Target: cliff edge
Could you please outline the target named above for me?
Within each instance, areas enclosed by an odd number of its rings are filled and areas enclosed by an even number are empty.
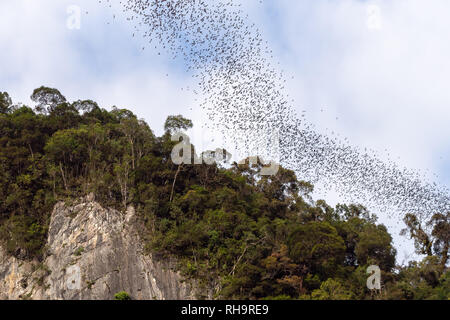
[[[23,261],[7,255],[4,249],[0,248],[0,299],[67,299],[72,300],[85,299],[104,300],[113,299],[115,294],[122,291],[127,292],[132,299],[156,299],[160,300],[187,299],[195,299],[197,294],[192,283],[184,281],[178,273],[172,270],[173,263],[166,261],[159,261],[152,256],[144,254],[143,245],[138,233],[138,224],[134,208],[130,206],[125,214],[113,209],[104,208],[88,196],[77,204],[70,207],[63,202],[56,204],[52,212],[47,241],[47,253],[43,262],[33,261]]]

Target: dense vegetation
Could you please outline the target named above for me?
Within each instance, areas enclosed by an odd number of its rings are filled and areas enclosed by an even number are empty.
[[[215,291],[216,296],[221,298],[254,299],[268,298],[291,299],[450,299],[450,273],[447,267],[450,232],[450,214],[438,213],[425,226],[413,215],[407,215],[405,233],[415,240],[417,251],[426,256],[422,261],[400,267],[395,264],[396,252],[386,227],[377,223],[377,218],[360,205],[342,205],[332,208],[324,201],[311,200],[312,184],[298,180],[294,172],[281,168],[275,176],[260,176],[261,165],[253,164],[223,166],[219,164],[177,165],[171,161],[171,153],[176,142],[171,141],[172,133],[192,127],[192,122],[179,115],[167,118],[164,136],[156,137],[146,123],[127,110],[115,108],[110,111],[101,108],[93,101],[68,102],[58,90],[42,87],[33,92],[31,98],[36,104],[34,108],[13,104],[7,93],[0,93],[0,238],[9,253],[18,257],[42,259],[45,254],[46,233],[52,208],[57,201],[74,199],[92,192],[103,205],[123,209],[133,204],[145,225],[143,233],[148,249],[160,256],[175,256],[183,273]],[[366,285],[368,265],[378,265],[382,271],[382,290],[370,291]]]

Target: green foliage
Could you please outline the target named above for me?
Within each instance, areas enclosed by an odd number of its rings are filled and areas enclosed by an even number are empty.
[[[316,300],[348,300],[352,299],[352,293],[345,289],[343,285],[339,280],[335,280],[330,278],[322,283],[319,289],[314,290],[311,294],[311,299]]]
[[[127,292],[123,291],[119,292],[114,295],[114,300],[132,300],[130,296]]]
[[[12,101],[8,93],[4,92],[0,92],[0,114],[5,114],[9,112],[12,105]]]
[[[193,124],[191,120],[187,119],[180,115],[176,115],[178,116],[169,116],[166,121],[164,125],[164,129],[167,131],[172,133],[178,131],[182,130],[186,130],[193,127]]]
[[[313,274],[317,274],[323,278],[327,278],[338,266],[343,264],[345,251],[344,240],[338,234],[336,229],[327,222],[316,222],[314,221],[297,227],[289,236],[288,240],[289,256],[297,263],[306,266]]]
[[[75,256],[81,256],[84,251],[84,248],[83,247],[79,247],[74,253]]]
[[[40,112],[52,112],[56,107],[61,105],[66,102],[66,98],[56,89],[42,86],[42,87],[35,89],[30,97],[32,101],[37,103],[36,110]]]
[[[29,253],[34,256],[40,256],[43,252],[43,244],[46,240],[47,225],[41,225],[31,217],[19,215],[17,216],[13,216],[0,226],[0,235],[2,239],[6,239],[6,249],[9,254],[15,254],[19,253],[21,248],[25,253]]]
[[[389,299],[425,300],[446,300],[450,299],[450,274],[449,270],[443,271],[440,264],[439,257],[435,256],[427,257],[420,262],[411,261],[408,266],[400,268],[400,271],[395,282],[391,283],[386,293],[386,298]]]
[[[386,228],[362,205],[339,205],[334,209],[324,201],[312,201],[313,186],[307,182],[298,180],[294,172],[282,167],[275,176],[260,176],[261,164],[250,164],[247,158],[244,165],[235,163],[226,168],[219,164],[175,165],[170,158],[175,142],[171,141],[170,133],[191,128],[193,122],[180,116],[169,116],[164,126],[166,133],[161,137],[156,137],[146,123],[138,119],[130,110],[114,108],[109,112],[90,100],[69,103],[58,90],[42,87],[33,92],[32,99],[37,104],[34,110],[26,106],[14,107],[7,93],[0,93],[0,205],[0,240],[10,254],[24,258],[42,258],[45,254],[45,245],[50,214],[56,201],[69,201],[92,192],[103,205],[123,210],[130,204],[134,205],[145,227],[142,232],[146,248],[156,255],[176,258],[180,272],[209,288],[218,288],[215,297],[237,299],[448,299],[450,278],[446,265],[448,259],[449,215],[435,215],[429,223],[431,233],[427,234],[415,216],[408,215],[405,221],[408,228],[405,232],[415,239],[419,251],[429,255],[424,261],[401,268],[395,266],[395,250]],[[370,292],[366,286],[366,267],[372,263],[382,268],[383,288],[381,293]],[[125,292],[119,292],[115,298],[130,298]],[[81,255],[84,248],[78,248],[73,255]]]

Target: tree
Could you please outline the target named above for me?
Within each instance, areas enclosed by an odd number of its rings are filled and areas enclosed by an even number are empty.
[[[131,169],[131,158],[127,155],[125,155],[122,160],[114,165],[114,173],[116,177],[117,182],[119,186],[122,199],[122,206],[126,209],[129,199],[129,194],[130,190],[129,181]]]
[[[0,114],[4,114],[8,113],[11,109],[12,103],[12,101],[7,92],[0,92]]]
[[[429,236],[424,230],[421,224],[416,215],[412,214],[406,214],[403,220],[406,224],[407,228],[402,229],[401,235],[406,235],[409,231],[410,238],[414,240],[416,250],[418,254],[425,254],[428,256],[432,256],[432,241]]]
[[[356,258],[359,265],[378,265],[384,272],[389,272],[394,268],[396,252],[392,245],[392,238],[384,225],[365,224],[358,236],[358,241],[355,247]]]
[[[268,293],[273,296],[286,295],[294,297],[304,294],[306,291],[303,284],[304,272],[298,264],[294,263],[288,255],[288,250],[287,246],[283,244],[279,250],[263,260],[263,265],[265,272],[262,279],[270,279],[272,284]]]
[[[401,231],[402,236],[409,233],[410,238],[415,240],[414,241],[417,253],[421,254],[425,254],[432,257],[433,253],[439,256],[442,260],[442,268],[444,268],[448,260],[448,256],[450,233],[450,213],[445,214],[435,214],[425,225],[431,228],[431,232],[426,230],[422,225],[417,216],[413,214],[405,214],[404,221],[407,227]]]
[[[37,103],[36,108],[37,112],[49,113],[57,106],[62,103],[66,102],[66,98],[61,94],[59,90],[42,86],[34,90],[31,96],[31,100]]]
[[[100,109],[97,103],[91,100],[78,100],[74,102],[73,101],[72,105],[78,112],[85,113],[92,113],[95,111],[100,110]]]
[[[88,143],[88,131],[84,126],[77,129],[70,129],[57,131],[48,141],[44,149],[47,155],[47,159],[57,167],[59,168],[60,173],[63,183],[64,189],[69,192],[69,178],[79,175],[87,164],[87,159],[89,155],[87,141]]]
[[[321,284],[320,289],[314,290],[311,295],[311,298],[315,300],[348,300],[352,299],[352,293],[345,289],[345,288],[341,282],[337,280],[330,278]]]
[[[165,122],[164,126],[164,130],[172,134],[178,131],[185,130],[187,130],[193,127],[193,124],[191,120],[187,119],[180,115],[171,115],[173,116],[168,116]]]
[[[335,228],[326,222],[315,222],[315,221],[296,227],[289,236],[288,241],[289,255],[294,262],[302,266],[306,266],[307,270],[326,278],[335,271],[336,267],[343,262],[345,250],[344,241],[338,234]]]
[[[441,259],[440,264],[442,270],[444,270],[446,266],[449,259],[448,252],[449,252],[450,236],[450,212],[447,212],[447,214],[437,214],[433,215],[429,222],[426,224],[433,227],[431,235],[434,239],[433,246],[434,253]]]
[[[50,217],[55,201],[77,199],[92,192],[103,206],[123,210],[132,204],[143,224],[140,230],[146,248],[155,254],[176,259],[179,273],[210,289],[215,288],[215,297],[237,299],[349,299],[364,299],[373,298],[366,285],[368,264],[377,264],[382,270],[382,297],[400,299],[448,299],[450,295],[450,274],[448,270],[449,214],[436,214],[423,226],[415,214],[405,216],[406,232],[415,240],[419,252],[429,255],[421,261],[412,263],[406,267],[395,266],[395,250],[386,227],[376,224],[376,217],[360,204],[339,205],[334,208],[322,200],[312,201],[313,185],[298,179],[294,172],[282,167],[272,176],[262,175],[262,161],[253,163],[254,157],[227,167],[210,161],[197,165],[176,165],[171,156],[177,141],[172,141],[172,134],[192,128],[192,122],[178,115],[167,118],[164,135],[156,138],[148,125],[127,109],[104,110],[91,100],[70,103],[55,89],[42,87],[35,90],[33,97],[42,110],[38,113],[26,106],[14,107],[7,93],[0,94],[0,234],[0,241],[9,253],[21,258],[43,259]],[[209,160],[229,157],[224,150],[203,153]],[[189,143],[189,154],[196,159],[195,148]],[[123,291],[117,298],[130,298]]]

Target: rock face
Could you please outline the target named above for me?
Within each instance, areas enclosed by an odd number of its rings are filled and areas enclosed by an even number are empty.
[[[115,294],[124,290],[134,299],[196,299],[199,293],[194,284],[183,281],[180,275],[171,269],[172,264],[168,261],[158,261],[150,255],[144,255],[142,242],[137,231],[138,224],[133,207],[129,207],[125,215],[113,209],[106,209],[88,197],[77,205],[67,206],[62,202],[57,204],[52,213],[47,242],[48,254],[42,263],[23,261],[6,255],[0,247],[0,299],[113,299]]]

